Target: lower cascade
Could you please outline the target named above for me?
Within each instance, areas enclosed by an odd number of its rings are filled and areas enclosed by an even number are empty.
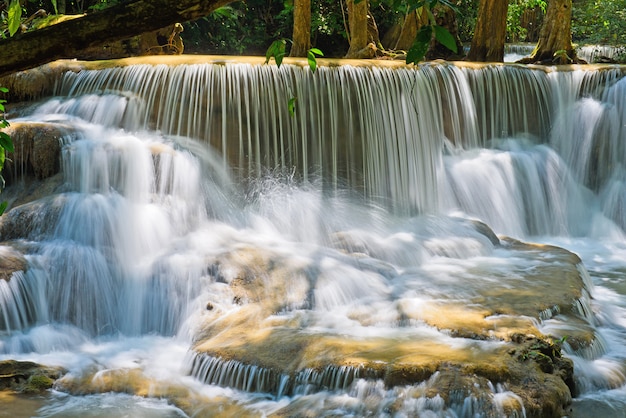
[[[624,188],[626,84],[621,66],[552,68],[493,65],[478,67],[444,62],[411,67],[393,64],[320,66],[313,74],[297,59],[277,67],[257,61],[205,57],[184,63],[165,57],[159,62],[132,61],[105,69],[74,62],[17,74],[9,80],[13,91],[26,90],[39,73],[56,82],[53,92],[9,108],[10,134],[16,145],[4,172],[9,209],[0,219],[0,382],[6,391],[6,411],[37,417],[145,417],[588,417],[622,417],[626,404],[626,195]],[[291,97],[299,97],[292,115],[287,104]]]

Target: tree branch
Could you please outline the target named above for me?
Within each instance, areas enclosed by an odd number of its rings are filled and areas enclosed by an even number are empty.
[[[78,51],[91,47],[96,47],[111,41],[126,39],[147,32],[156,30],[175,23],[194,20],[208,15],[216,9],[229,3],[234,0],[132,0],[83,17],[70,20],[37,30],[18,35],[12,38],[0,40],[0,76],[41,65],[58,59],[73,58]]]

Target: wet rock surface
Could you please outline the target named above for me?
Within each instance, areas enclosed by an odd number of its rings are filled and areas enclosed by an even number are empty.
[[[50,367],[31,362],[8,360],[0,361],[0,390],[9,390],[21,393],[39,393],[52,388],[55,381],[63,375],[64,370],[60,368]]]
[[[21,271],[26,271],[27,267],[27,262],[23,255],[18,251],[12,247],[0,244],[0,280],[10,280],[14,272]]]
[[[404,395],[389,410],[400,412],[405,399],[439,399],[447,407],[453,407],[464,399],[472,399],[478,411],[486,416],[496,416],[526,413],[528,417],[559,417],[567,414],[575,390],[572,361],[562,356],[560,335],[543,335],[536,327],[539,322],[556,314],[585,322],[584,316],[576,307],[586,295],[586,285],[578,256],[560,248],[528,244],[504,238],[502,246],[516,258],[525,260],[519,270],[508,266],[506,272],[485,264],[475,271],[476,277],[487,278],[466,283],[475,296],[470,301],[430,301],[419,306],[403,301],[398,302],[398,324],[420,322],[439,330],[449,337],[434,339],[414,334],[404,337],[340,335],[328,330],[310,331],[314,315],[303,309],[294,314],[276,315],[291,307],[310,307],[313,282],[305,268],[285,265],[278,255],[253,249],[241,249],[224,256],[212,269],[221,279],[221,295],[230,294],[235,308],[220,305],[214,300],[208,302],[204,325],[193,349],[197,353],[191,373],[202,381],[244,390],[252,388],[278,395],[305,393],[327,390],[348,391],[357,379],[381,383],[388,390],[403,391]],[[274,416],[303,416],[303,411],[296,402]],[[370,325],[368,315],[357,310],[349,316],[362,325]],[[595,339],[590,329],[587,335],[576,337],[580,344]],[[492,401],[500,392],[512,394],[499,403]],[[223,378],[227,369],[240,378]],[[285,281],[292,283],[292,292],[286,292]],[[250,383],[262,375],[265,383]],[[304,409],[312,407],[302,400]]]

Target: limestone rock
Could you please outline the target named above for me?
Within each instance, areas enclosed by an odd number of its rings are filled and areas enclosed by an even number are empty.
[[[572,361],[562,356],[558,338],[544,335],[535,327],[539,319],[547,319],[557,312],[562,316],[583,320],[574,306],[584,302],[587,287],[577,255],[556,247],[528,244],[505,238],[499,239],[479,224],[475,228],[493,243],[508,249],[514,257],[524,260],[518,270],[511,264],[505,273],[488,265],[470,270],[479,280],[467,283],[468,291],[476,296],[467,300],[425,301],[418,306],[401,299],[395,304],[399,321],[420,321],[439,330],[452,339],[413,335],[409,339],[386,336],[350,336],[322,330],[310,332],[311,321],[315,321],[315,311],[306,310],[317,283],[308,276],[308,266],[286,266],[278,254],[253,248],[241,248],[220,256],[212,270],[221,287],[219,298],[208,302],[204,325],[197,335],[191,374],[208,383],[248,390],[272,393],[277,396],[328,390],[347,390],[356,379],[364,379],[374,386],[380,381],[386,389],[402,393],[395,402],[437,401],[449,407],[471,398],[477,411],[486,416],[517,415],[524,409],[527,417],[558,417],[566,415],[575,390]],[[303,400],[276,412],[274,416],[299,416],[312,407]],[[347,315],[350,320],[369,326],[371,321],[367,313],[356,309]],[[593,344],[593,330],[582,331],[576,340],[581,344]],[[231,294],[232,306],[217,306],[225,292]],[[286,295],[284,284],[292,280],[299,291]],[[298,306],[297,314],[275,315]],[[402,412],[403,404],[389,406],[390,411]],[[494,396],[495,386],[508,395]],[[333,406],[331,400],[326,407],[320,413],[331,411]],[[510,290],[524,288],[524,293]],[[558,293],[547,290],[558,287]],[[381,399],[371,405],[380,405]]]
[[[60,162],[61,140],[63,136],[67,135],[67,131],[58,125],[43,123],[23,123],[15,122],[5,132],[10,135],[14,144],[15,152],[7,154],[9,159],[6,164],[3,173],[8,185],[27,176],[31,176],[40,180],[53,176],[60,171]]]
[[[27,267],[27,263],[26,260],[21,253],[13,248],[8,246],[0,245],[0,280],[10,280],[14,272],[19,271],[26,271]]]
[[[16,391],[22,393],[38,393],[51,388],[56,380],[62,376],[65,371],[59,368],[43,366],[36,363],[11,360],[0,361],[0,389]]]

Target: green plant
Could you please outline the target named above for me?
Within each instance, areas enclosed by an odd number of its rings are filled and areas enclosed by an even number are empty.
[[[1,130],[9,126],[9,123],[4,116],[5,112],[5,107],[6,99],[0,99],[0,114],[3,116],[0,116],[0,193],[4,187],[5,182],[1,174],[6,160],[6,152],[14,152],[14,147],[11,138],[7,133]],[[0,215],[5,211],[7,206],[7,202],[2,202],[0,205]],[[7,93],[8,89],[0,86],[0,92]]]
[[[7,24],[9,32],[9,36],[13,37],[20,27],[21,22],[22,10],[19,0],[10,0],[7,16]]]
[[[434,38],[447,48],[456,53],[458,52],[456,42],[454,38],[447,29],[441,26],[437,25],[435,17],[432,10],[436,7],[441,6],[449,7],[456,11],[457,9],[456,5],[450,0],[391,0],[389,5],[394,11],[407,15],[415,11],[426,14],[428,24],[421,27],[411,47],[407,52],[406,59],[407,64],[411,63],[416,64],[423,60],[429,48],[431,40]]]
[[[540,16],[545,15],[547,4],[547,0],[514,0],[509,2],[507,17],[507,40],[510,42],[521,42],[527,40],[529,27],[532,25],[539,26],[539,22],[525,21],[524,16],[535,12],[540,13]]]
[[[600,44],[621,45],[626,44],[626,9],[624,0],[579,0],[574,3],[572,11],[572,32],[573,40],[580,44]]]
[[[286,46],[287,42],[293,42],[288,39],[280,39],[274,41],[267,50],[265,64],[268,64],[272,57],[276,63],[277,67],[281,65],[286,52]],[[313,74],[317,68],[317,56],[324,56],[323,52],[317,48],[310,48],[307,52],[307,62]],[[288,102],[288,109],[291,116],[294,116],[297,102],[297,97],[291,97]]]

